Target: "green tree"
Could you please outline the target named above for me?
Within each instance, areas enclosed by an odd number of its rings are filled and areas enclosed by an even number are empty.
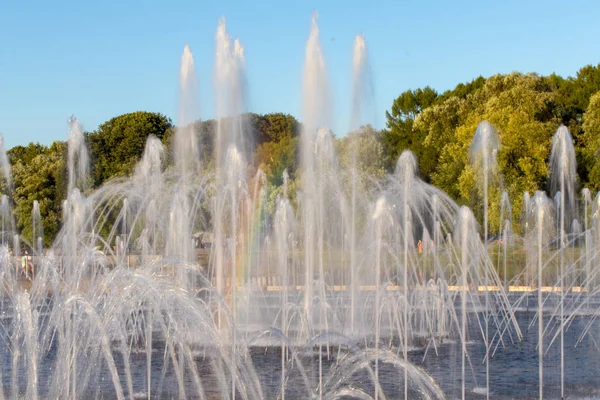
[[[586,112],[583,116],[583,129],[584,133],[582,137],[582,155],[584,158],[587,170],[587,175],[588,179],[587,186],[590,190],[600,190],[600,162],[598,161],[600,157],[600,91],[591,96]]]
[[[95,188],[113,177],[126,175],[131,172],[143,153],[147,137],[152,134],[161,139],[173,128],[170,120],[162,114],[147,112],[134,112],[115,117],[99,126],[97,130],[86,135],[92,159],[92,177]]]
[[[283,184],[283,171],[287,170],[288,175],[293,178],[297,169],[298,149],[298,134],[300,130],[300,125],[296,119],[291,115],[280,113],[271,113],[273,114],[260,115],[252,114],[248,120],[252,125],[251,129],[254,134],[257,145],[254,155],[254,165],[264,171],[271,185],[276,187]]]
[[[35,238],[32,237],[32,211],[34,199],[39,202],[44,230],[44,245],[50,245],[53,241],[60,228],[62,219],[62,204],[66,196],[67,185],[66,172],[66,142],[56,142],[26,163],[20,159],[12,166],[15,188],[13,199],[15,204],[14,211],[17,227],[28,241],[34,243]]]
[[[436,98],[436,104],[443,102],[448,99],[454,97],[461,99],[465,99],[471,94],[475,92],[482,87],[485,83],[485,78],[479,75],[479,77],[470,82],[466,83],[467,84],[460,83],[453,89],[445,92],[441,95]]]
[[[278,141],[271,141],[265,142],[257,147],[255,154],[256,163],[264,172],[271,185],[278,186],[283,185],[283,171],[286,170],[290,176],[294,176],[297,168],[297,153],[298,140],[294,137],[288,137]]]
[[[357,131],[349,133],[349,134],[337,142],[337,152],[340,165],[343,170],[349,171],[355,168],[363,180],[381,181],[385,175],[385,170],[384,150],[381,141],[381,132],[376,130],[370,125],[360,127]]]
[[[208,169],[214,168],[214,157],[216,126],[216,121],[212,119],[210,120],[200,121],[196,121],[190,124],[197,138],[199,147],[199,155],[200,159]],[[175,155],[172,150],[173,148],[172,143],[178,127],[172,127],[167,130],[162,138],[163,145],[167,151],[169,162],[173,163]]]
[[[551,146],[551,138],[560,123],[559,119],[548,113],[548,107],[555,99],[556,94],[545,80],[534,74],[513,73],[508,75],[498,75],[488,78],[483,86],[463,100],[450,98],[438,106],[447,106],[446,110],[457,110],[451,122],[442,120],[443,112],[435,107],[423,114],[417,125],[429,132],[425,144],[441,149],[438,164],[432,176],[433,183],[463,204],[469,204],[480,218],[482,210],[481,194],[475,181],[476,174],[468,162],[468,154],[477,125],[483,120],[491,122],[497,129],[501,145],[498,157],[498,166],[503,178],[503,184],[495,186],[490,192],[490,224],[493,232],[499,225],[499,204],[501,191],[505,189],[513,200],[513,210],[519,210],[523,192],[527,191],[532,192],[544,186],[548,178],[547,160]]]
[[[277,142],[286,139],[292,138],[297,136],[300,129],[300,125],[294,117],[288,114],[278,113],[265,114],[262,118],[260,118],[257,128],[260,133],[258,143],[271,142]]]
[[[19,145],[14,147],[7,151],[10,163],[14,165],[19,162],[21,162],[25,164],[29,164],[35,157],[43,153],[47,150],[47,146],[43,145],[39,143],[30,143],[26,146]]]
[[[388,169],[392,170],[395,166],[396,161],[403,150],[408,149],[414,152],[421,161],[424,166],[423,170],[425,179],[429,180],[428,159],[422,143],[425,137],[424,132],[420,130],[413,129],[414,120],[418,117],[421,112],[434,104],[438,96],[437,92],[429,87],[423,89],[411,90],[406,91],[394,100],[390,112],[386,111],[386,125],[387,129],[382,132],[382,142],[384,146],[386,161]]]

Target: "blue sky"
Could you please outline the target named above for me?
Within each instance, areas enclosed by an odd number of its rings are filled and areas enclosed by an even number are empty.
[[[212,80],[214,59],[214,38],[219,17],[226,17],[229,34],[240,39],[245,48],[249,87],[249,111],[264,113],[281,111],[301,117],[302,69],[305,45],[313,11],[318,11],[322,46],[325,54],[332,93],[334,116],[332,129],[341,135],[349,128],[351,100],[351,52],[354,35],[364,33],[369,48],[375,95],[372,106],[372,123],[379,128],[385,125],[385,111],[403,90],[429,85],[441,92],[476,77],[515,71],[574,75],[581,66],[600,63],[600,2],[590,0],[558,1],[508,1],[496,2],[468,1],[421,2],[395,1],[185,1],[33,1],[5,0],[0,3],[0,130],[4,135],[7,148],[34,141],[46,144],[66,138],[68,117],[74,113],[89,131],[111,117],[138,110],[159,111],[175,119],[177,111],[179,61],[184,45],[189,43],[194,54],[200,89],[200,115],[204,120],[213,117],[214,103]]]

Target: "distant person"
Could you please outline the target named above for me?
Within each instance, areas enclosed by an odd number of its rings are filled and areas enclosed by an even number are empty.
[[[423,251],[423,244],[422,240],[419,240],[418,243],[418,253],[422,253]]]
[[[34,266],[33,263],[33,257],[31,256],[26,252],[27,258],[27,264],[26,277],[29,279],[33,279]]]
[[[30,272],[33,273],[33,265],[31,256],[29,256],[27,251],[24,251],[23,255],[21,258],[21,264],[22,270],[21,272],[25,274],[26,279],[31,279]]]
[[[27,261],[28,263],[27,255],[27,251],[25,251],[22,256],[21,259],[21,273],[24,273],[26,276],[27,278]]]

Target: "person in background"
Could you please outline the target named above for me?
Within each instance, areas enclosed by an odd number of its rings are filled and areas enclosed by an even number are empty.
[[[29,279],[33,279],[34,268],[33,263],[33,257],[31,256],[26,252],[27,258],[27,264],[26,277]]]
[[[27,261],[28,263],[27,255],[27,251],[24,251],[24,252],[21,258],[21,273],[24,273],[26,277],[28,277],[27,270]]]

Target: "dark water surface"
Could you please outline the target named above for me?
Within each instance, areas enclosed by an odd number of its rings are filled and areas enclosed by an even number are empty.
[[[360,368],[344,377],[346,369],[338,367],[354,355],[365,350],[365,338],[351,345],[332,345],[328,355],[325,347],[321,347],[321,367],[318,347],[299,346],[291,349],[295,356],[286,363],[285,399],[305,399],[311,396],[318,398],[319,370],[323,372],[324,398],[333,398],[335,394],[341,395],[344,391],[374,395],[373,381],[367,369]],[[491,399],[538,399],[538,328],[534,312],[523,309],[515,314],[524,335],[523,341],[511,341],[509,335],[504,335],[504,342],[494,349],[490,367]],[[600,398],[600,322],[592,315],[581,315],[573,317],[565,332],[565,398],[579,399],[588,398]],[[431,376],[447,398],[461,398],[461,344],[457,338],[451,337],[437,343],[437,350],[425,340],[415,340],[409,354],[410,362]],[[466,385],[466,398],[485,399],[485,347],[481,339],[481,317],[470,312],[468,322]],[[249,348],[249,354],[265,397],[271,399],[281,398],[281,347],[254,346]],[[165,362],[165,341],[157,338],[153,344],[151,369],[152,377],[152,398],[168,399],[179,398],[177,377],[170,363]],[[106,364],[90,365],[81,356],[77,360],[78,373],[90,373],[91,379],[83,392],[86,398],[117,398]],[[221,387],[212,364],[220,360],[213,356],[217,350],[213,347],[198,345],[193,352],[200,374],[205,393],[211,398],[221,399],[228,390]],[[560,399],[560,340],[558,336],[544,357],[544,398]],[[379,362],[379,379],[387,399],[404,398],[404,371],[384,362]],[[2,323],[2,381],[5,397],[13,393],[13,351],[8,339],[10,317],[5,317]],[[130,356],[133,385],[135,398],[146,398],[147,388],[146,366],[147,358],[143,349],[135,349]],[[49,398],[56,371],[56,347],[39,360],[38,373],[40,398]],[[126,398],[130,395],[127,390],[122,353],[115,347],[113,352]],[[28,375],[23,363],[19,363],[17,374],[20,395],[25,397]],[[398,340],[381,340],[382,347],[402,358],[402,351],[398,346]],[[193,380],[190,373],[185,373],[186,398],[196,398]],[[561,325],[556,321],[551,323],[544,339],[545,350]],[[409,398],[420,398],[418,390],[410,384]],[[344,383],[332,391],[331,381],[336,378]],[[373,337],[366,339],[367,347],[372,347]],[[590,331],[580,340],[581,335],[587,327]],[[493,324],[490,324],[490,335],[494,335]],[[367,362],[371,369],[375,369],[374,362]],[[227,376],[223,379],[229,384],[231,377]]]

